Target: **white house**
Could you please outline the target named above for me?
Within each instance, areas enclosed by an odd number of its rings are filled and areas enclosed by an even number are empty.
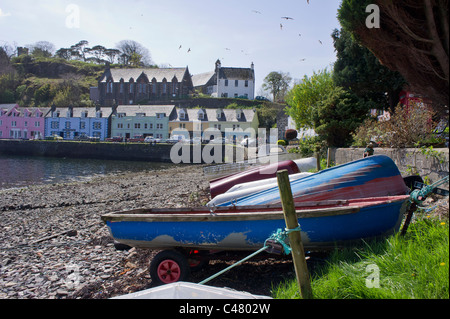
[[[216,60],[215,71],[194,75],[192,78],[193,84],[195,88],[205,94],[211,95],[213,97],[245,98],[253,100],[255,96],[255,79],[254,64],[252,63],[250,68],[222,67],[220,60]]]

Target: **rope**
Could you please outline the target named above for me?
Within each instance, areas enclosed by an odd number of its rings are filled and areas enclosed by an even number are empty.
[[[439,185],[443,184],[449,180],[449,176],[446,176],[446,177],[428,186],[425,186],[419,190],[414,190],[410,195],[410,199],[411,203],[415,203],[419,205],[423,202],[428,195],[432,193],[434,189],[436,189]]]
[[[301,231],[300,226],[296,227],[298,228],[292,229],[284,229],[286,230],[279,229],[268,238],[265,242],[263,247],[255,252],[237,262],[230,266],[215,274],[200,282],[199,284],[202,285],[219,276],[237,266],[257,255],[266,250],[270,248],[269,241],[272,240],[282,245],[284,249],[284,253],[287,255],[291,253],[291,249],[286,242],[289,233],[296,231]]]

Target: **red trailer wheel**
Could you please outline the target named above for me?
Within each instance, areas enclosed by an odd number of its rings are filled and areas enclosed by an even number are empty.
[[[189,276],[189,266],[186,257],[179,253],[173,250],[167,250],[159,253],[154,257],[150,265],[150,274],[153,281],[157,284],[167,284],[186,280]]]

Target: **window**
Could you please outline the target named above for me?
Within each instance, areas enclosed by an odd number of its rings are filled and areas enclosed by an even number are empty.
[[[24,123],[24,127],[27,127],[28,126],[28,122],[26,120]]]
[[[52,121],[51,124],[51,128],[54,129],[59,129],[59,122],[57,121]]]
[[[165,113],[157,113],[156,115],[157,119],[161,119],[165,117]]]
[[[157,123],[156,129],[163,129],[163,124],[159,123]]]
[[[238,82],[240,81],[236,80],[235,81],[235,87],[238,87]]]
[[[120,84],[119,91],[120,89],[120,94],[123,94],[124,92],[124,84],[122,81]]]
[[[134,89],[134,83],[130,83],[129,86],[129,92],[130,94],[133,93]]]
[[[93,125],[93,129],[96,130],[100,130],[102,127],[101,122],[94,122]]]
[[[180,123],[179,126],[181,128],[186,128],[186,124],[184,123]]]
[[[118,129],[122,129],[123,127],[123,123],[118,123],[117,126]]]
[[[67,121],[65,123],[65,127],[66,129],[70,129],[71,127],[71,122]]]
[[[16,121],[12,121],[11,124],[12,127],[16,127],[17,125]]]
[[[135,123],[134,128],[136,129],[140,129],[141,125],[140,123]]]
[[[113,81],[112,83],[111,81],[107,83],[106,92],[107,93],[113,93]]]
[[[248,80],[245,80],[245,87],[248,87]]]
[[[34,124],[35,127],[40,127],[40,122],[39,121],[35,121]]]
[[[80,129],[85,129],[86,127],[86,122],[82,121],[80,123]]]
[[[153,129],[153,123],[150,123],[149,125],[149,129]]]
[[[225,80],[225,85],[227,88],[228,84],[228,80]]]

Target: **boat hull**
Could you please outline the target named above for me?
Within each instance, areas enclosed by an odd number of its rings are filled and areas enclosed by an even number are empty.
[[[213,213],[203,209],[188,211],[180,209],[171,211],[163,210],[139,210],[131,212],[109,214],[102,216],[115,240],[121,243],[134,247],[153,249],[191,248],[203,250],[244,250],[253,251],[261,248],[269,237],[279,229],[285,229],[284,215],[280,206],[259,206],[257,207],[237,207],[225,209],[218,209]],[[367,239],[388,236],[398,231],[403,215],[407,208],[409,196],[396,196],[384,198],[374,198],[361,200],[337,201],[341,204],[322,204],[316,207],[308,206],[296,207],[304,247],[309,250],[320,249],[351,244],[362,239]]]
[[[324,170],[310,176],[291,181],[291,186],[294,202],[317,201],[337,199],[345,199],[403,195],[408,194],[409,190],[405,184],[403,179],[396,165],[389,157],[382,155],[377,155],[351,162]],[[206,205],[210,206],[240,206],[270,204],[277,204],[281,202],[278,186],[274,184],[270,188],[234,198],[230,198],[230,194],[225,193],[217,196]]]

